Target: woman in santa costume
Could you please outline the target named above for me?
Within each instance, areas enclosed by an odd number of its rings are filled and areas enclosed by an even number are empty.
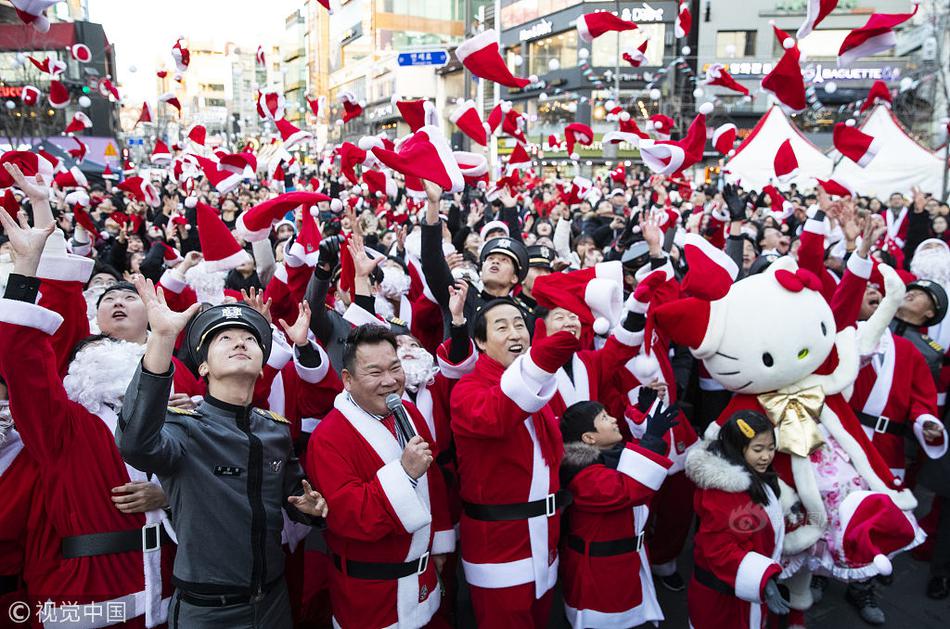
[[[561,572],[567,617],[572,626],[582,628],[616,627],[625,628],[663,620],[663,615],[656,598],[643,539],[649,511],[647,504],[666,478],[670,461],[660,453],[667,448],[660,436],[668,430],[678,412],[675,406],[665,410],[658,406],[649,421],[649,427],[639,445],[624,444],[617,420],[609,415],[602,404],[592,401],[574,403],[561,416],[561,430],[565,445],[565,455],[560,468],[561,483],[572,493],[573,501],[564,518]]]
[[[790,609],[778,590],[777,580],[782,571],[781,560],[785,530],[778,478],[771,466],[775,451],[775,437],[772,423],[758,412],[737,412],[722,427],[716,440],[694,449],[687,459],[686,473],[695,484],[694,507],[699,523],[694,544],[694,573],[688,589],[689,618],[692,629],[764,629],[770,613],[786,615]]]

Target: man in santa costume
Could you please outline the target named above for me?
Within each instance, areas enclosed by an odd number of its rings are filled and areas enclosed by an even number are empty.
[[[336,396],[335,409],[320,422],[310,440],[305,466],[326,498],[330,509],[325,535],[334,569],[329,577],[335,627],[379,628],[392,626],[421,627],[430,622],[440,605],[440,594],[437,570],[442,568],[442,557],[432,554],[436,537],[450,535],[451,525],[448,514],[442,473],[431,469],[434,441],[424,418],[412,403],[405,403],[394,413],[386,402],[389,396],[402,396],[406,378],[398,355],[396,336],[380,325],[364,325],[355,329],[348,339],[344,356],[343,380],[345,391]],[[403,425],[395,415],[405,412],[410,426]]]
[[[560,490],[558,472],[564,448],[550,401],[557,389],[556,371],[580,348],[576,336],[565,330],[531,343],[527,325],[519,308],[507,299],[495,299],[485,304],[474,318],[474,339],[480,353],[473,372],[463,377],[452,392],[451,425],[455,436],[463,511],[460,526],[462,562],[478,624],[485,627],[546,627],[550,613],[552,589],[557,579],[559,527],[558,511],[570,502],[567,493]]]

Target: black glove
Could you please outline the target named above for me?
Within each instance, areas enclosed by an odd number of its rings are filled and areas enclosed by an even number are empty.
[[[675,419],[679,412],[679,406],[678,402],[670,406],[665,410],[662,409],[662,401],[656,407],[653,414],[647,420],[647,426],[644,434],[640,439],[639,445],[659,455],[665,455],[667,448],[667,443],[662,438],[671,428],[679,423]]]
[[[638,399],[637,406],[640,411],[644,413],[648,412],[653,403],[656,399],[658,394],[656,390],[647,386],[640,386],[638,394]]]
[[[731,184],[726,184],[723,189],[722,194],[724,200],[728,208],[731,220],[736,221],[742,221],[746,219],[747,199],[740,197],[735,187]]]
[[[342,238],[339,234],[329,237],[323,238],[319,246],[318,260],[317,265],[326,265],[330,267],[331,271],[336,267],[339,262],[339,255]]]
[[[769,579],[766,584],[764,594],[765,602],[771,613],[778,615],[786,615],[790,612],[789,604],[782,596],[774,579]]]

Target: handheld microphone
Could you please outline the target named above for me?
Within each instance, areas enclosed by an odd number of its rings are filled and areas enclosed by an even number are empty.
[[[407,444],[411,438],[417,435],[415,428],[404,406],[403,406],[401,397],[395,393],[387,395],[385,402],[387,407],[394,414],[396,428],[403,438],[405,444]]]

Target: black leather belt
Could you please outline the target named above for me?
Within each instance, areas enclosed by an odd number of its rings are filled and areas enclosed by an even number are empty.
[[[572,535],[568,536],[567,543],[568,548],[580,554],[585,554],[594,557],[603,557],[612,556],[634,552],[638,552],[642,549],[644,534],[642,533],[634,537],[617,539],[608,541],[596,541],[587,543],[582,538]]]
[[[715,591],[731,596],[735,596],[735,590],[725,582],[717,577],[712,573],[698,566],[694,566],[693,575],[697,582]]]
[[[560,510],[572,504],[572,495],[567,490],[560,490],[556,493],[550,495],[543,499],[522,503],[487,505],[463,502],[463,510],[467,516],[477,520],[488,521],[508,521],[525,520],[530,518],[543,516],[552,517]]]
[[[18,575],[0,575],[0,595],[18,591],[20,584],[20,580]]]
[[[857,410],[856,415],[862,425],[866,426],[872,429],[877,433],[885,433],[901,437],[905,435],[906,431],[906,425],[902,423],[894,423],[886,416],[874,416]]]
[[[123,531],[82,535],[63,538],[61,548],[63,557],[67,559],[96,556],[135,551],[150,552],[159,550],[161,546],[173,543],[162,524],[158,523],[139,528]]]
[[[343,569],[343,558],[336,553],[332,553],[332,559],[335,567],[349,577],[368,580],[395,580],[415,574],[423,574],[427,569],[430,553],[426,552],[417,560],[401,563],[366,562],[351,560],[346,560],[346,570]]]
[[[258,603],[264,600],[273,588],[283,580],[283,575],[270,583],[265,585],[259,593],[253,594],[199,594],[194,592],[190,592],[179,588],[178,593],[180,600],[194,606],[203,607],[222,607],[234,605],[245,605]]]

